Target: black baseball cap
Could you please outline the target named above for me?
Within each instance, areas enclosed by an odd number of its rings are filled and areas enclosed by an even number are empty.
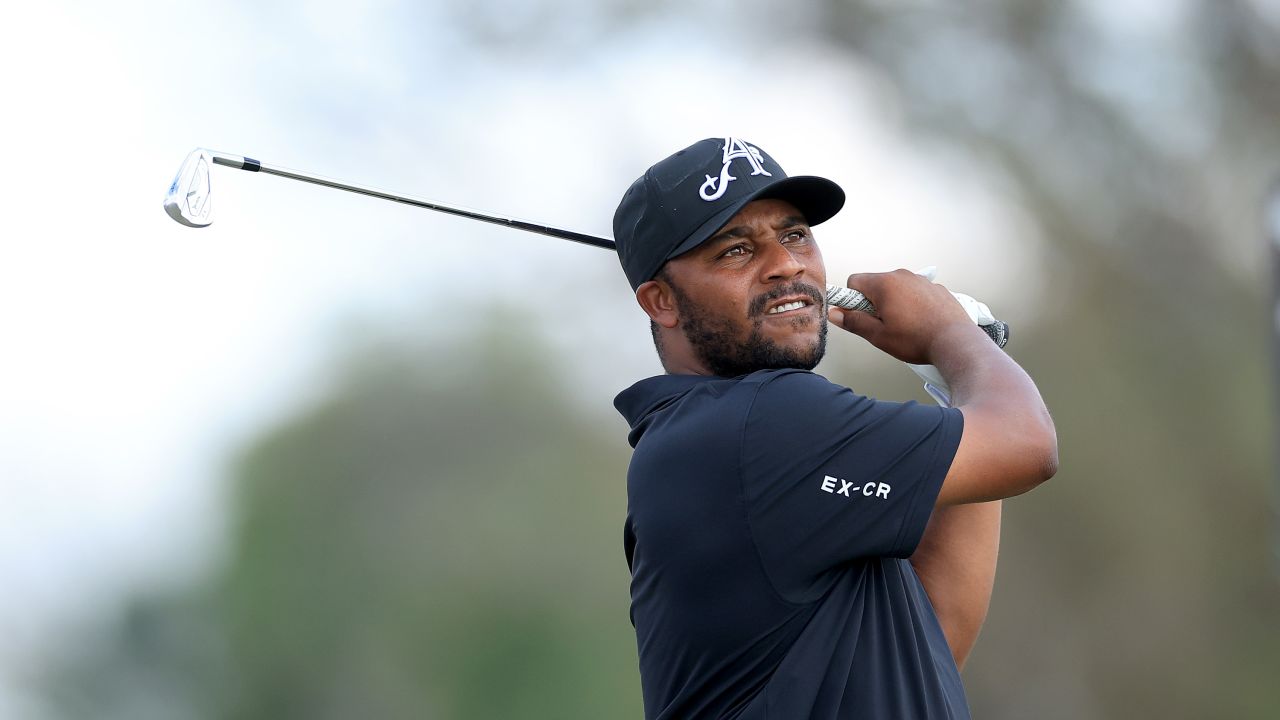
[[[739,138],[706,138],[655,164],[626,191],[613,217],[614,234],[620,261],[633,290],[654,277],[665,262],[691,250],[712,237],[747,204],[758,199],[774,198],[788,201],[798,208],[811,226],[832,218],[845,203],[845,193],[835,182],[815,176],[789,177],[767,153]]]

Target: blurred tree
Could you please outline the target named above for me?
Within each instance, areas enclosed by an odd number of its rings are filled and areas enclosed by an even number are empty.
[[[143,597],[104,637],[79,639],[73,658],[48,683],[57,708],[65,717],[353,718],[596,718],[640,715],[633,631],[628,622],[628,577],[621,549],[621,527],[625,506],[625,424],[600,428],[574,409],[559,376],[544,364],[548,351],[535,338],[513,334],[506,324],[429,348],[386,345],[368,349],[351,361],[330,397],[256,441],[237,465],[231,550],[225,566],[205,587],[173,597]],[[479,317],[516,316],[515,311],[493,311]]]

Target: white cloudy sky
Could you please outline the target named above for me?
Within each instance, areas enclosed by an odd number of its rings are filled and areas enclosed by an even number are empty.
[[[610,253],[279,179],[220,168],[213,176],[218,222],[203,231],[181,228],[161,211],[162,194],[188,150],[201,145],[336,177],[606,235],[616,199],[646,165],[699,138],[736,134],[764,147],[793,173],[823,174],[844,185],[851,202],[820,234],[831,274],[937,264],[949,285],[978,295],[1016,322],[1028,303],[1009,299],[1032,275],[1030,228],[963,159],[920,152],[899,130],[892,98],[861,70],[824,47],[779,48],[743,42],[742,34],[709,32],[725,2],[667,24],[640,23],[596,46],[567,19],[556,27],[567,46],[549,53],[477,48],[455,30],[451,13],[392,2],[223,3],[71,2],[61,0],[0,11],[0,85],[6,108],[0,119],[7,168],[0,181],[0,587],[0,718],[22,708],[23,669],[56,632],[103,611],[130,586],[198,572],[217,547],[225,457],[265,423],[324,390],[324,370],[351,318],[414,333],[437,306],[442,329],[460,322],[455,303],[505,285],[531,295],[530,319],[555,338],[586,331],[607,354],[594,381],[616,390],[656,370],[644,322]],[[597,296],[568,329],[554,300],[569,288]],[[496,27],[515,36],[528,13],[516,2]],[[1011,272],[997,277],[986,268],[998,252]]]

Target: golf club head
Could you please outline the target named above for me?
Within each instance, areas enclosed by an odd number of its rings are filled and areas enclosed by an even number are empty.
[[[164,203],[164,208],[168,215],[181,224],[191,227],[205,227],[212,223],[212,205],[210,199],[210,170],[212,159],[208,151],[198,147],[187,156],[168,190]]]

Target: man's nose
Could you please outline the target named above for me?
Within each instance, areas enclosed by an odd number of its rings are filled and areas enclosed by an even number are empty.
[[[780,243],[771,246],[767,260],[763,267],[766,282],[775,282],[781,280],[788,280],[797,276],[804,272],[806,266],[790,249]]]

